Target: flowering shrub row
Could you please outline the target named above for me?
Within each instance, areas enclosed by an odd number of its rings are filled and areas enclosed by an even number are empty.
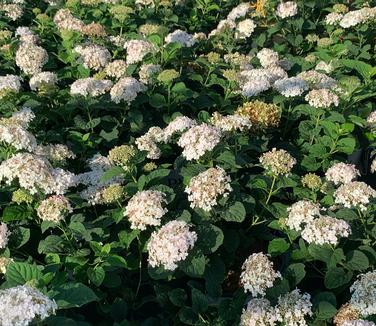
[[[373,100],[376,93],[375,38],[376,7],[373,1],[288,1],[260,0],[249,2],[202,0],[3,0],[0,5],[0,321],[1,326],[44,325],[114,325],[323,326],[373,326],[376,321],[376,182],[376,112]]]

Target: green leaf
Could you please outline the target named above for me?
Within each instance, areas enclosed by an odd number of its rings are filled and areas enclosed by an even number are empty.
[[[152,107],[157,108],[161,108],[167,105],[167,103],[164,96],[162,94],[154,93],[149,98],[149,103]]]
[[[193,310],[197,313],[204,313],[208,308],[208,300],[207,298],[202,292],[197,289],[193,288],[191,293],[192,301],[192,306]]]
[[[204,255],[201,255],[197,254],[190,257],[189,257],[183,262],[182,262],[180,267],[183,272],[192,277],[201,277],[204,275],[206,264],[206,259]]]
[[[352,277],[352,273],[350,272],[346,273],[346,271],[342,268],[338,267],[334,267],[329,269],[326,273],[324,279],[324,283],[327,289],[333,289],[337,288],[346,284],[350,281]]]
[[[105,277],[105,272],[103,268],[99,266],[98,266],[94,268],[88,268],[87,273],[88,277],[90,280],[94,285],[99,286],[101,285]]]
[[[29,241],[30,237],[30,229],[22,227],[18,227],[15,231],[12,232],[12,238],[11,236],[12,244],[15,248],[19,248],[26,244]]]
[[[104,173],[101,178],[100,181],[103,182],[109,181],[111,179],[115,177],[125,173],[124,169],[118,166],[115,166],[111,168]]]
[[[27,219],[27,218],[32,216],[32,211],[26,207],[21,205],[17,205],[19,206],[9,206],[4,208],[3,213],[2,219],[4,222],[8,222],[12,221],[21,220]]]
[[[27,263],[19,262],[12,262],[7,266],[6,273],[6,279],[12,286],[21,285],[33,280],[38,280],[42,278],[42,274],[40,270],[36,265],[32,265]]]
[[[288,266],[288,268],[286,270],[286,276],[289,280],[290,282],[291,288],[293,288],[303,280],[306,274],[305,269],[305,265],[302,263],[296,263]]]
[[[370,79],[371,77],[374,73],[373,67],[370,65],[362,61],[356,60],[347,59],[343,59],[339,61],[341,63],[348,68],[356,70],[364,79]]]
[[[170,300],[175,306],[182,307],[184,306],[188,298],[187,294],[186,294],[185,290],[184,290],[180,288],[176,288],[168,292],[168,296]]]
[[[52,297],[56,302],[60,310],[61,309],[67,309],[71,308],[80,307],[88,303],[99,300],[94,292],[90,288],[85,285],[81,283],[67,283],[53,289],[52,293]]]
[[[283,253],[287,251],[290,247],[290,245],[285,239],[281,238],[276,238],[278,239],[273,239],[273,240],[269,242],[268,249],[268,253],[273,256],[275,256]]]
[[[366,270],[369,266],[369,261],[366,255],[362,252],[358,250],[353,250],[346,254],[346,266],[351,269],[357,271]]]
[[[222,243],[223,243],[224,237],[222,230],[214,225],[210,224],[206,225],[202,225],[198,226],[197,230],[198,240],[196,246],[200,249],[205,253],[210,253],[215,252]]]
[[[326,301],[322,301],[320,302],[319,302],[317,310],[317,318],[320,320],[326,320],[332,318],[337,312],[337,310],[335,306],[334,306],[330,303]]]
[[[338,141],[337,148],[340,151],[346,154],[350,154],[354,151],[356,143],[354,138],[352,138],[346,137],[348,138],[343,138]]]
[[[232,222],[240,222],[244,221],[246,215],[246,211],[244,205],[240,202],[237,201],[223,212],[222,214],[222,218],[227,221]]]
[[[38,247],[38,253],[42,254],[42,253],[46,254],[47,253],[60,253],[64,251],[64,242],[62,238],[58,236],[54,235],[49,235],[45,240],[41,240]]]
[[[196,313],[194,312],[192,308],[188,307],[183,307],[179,312],[179,318],[182,323],[189,325],[196,325],[198,321],[198,317]]]

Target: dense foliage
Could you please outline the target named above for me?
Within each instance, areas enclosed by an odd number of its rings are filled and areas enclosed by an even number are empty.
[[[1,0],[0,11],[0,325],[149,325],[242,325],[246,326],[298,325],[375,325],[376,319],[376,188],[375,178],[376,114],[374,100],[376,92],[375,28],[376,10],[374,1],[303,0],[283,2],[268,0],[240,3],[234,0]]]

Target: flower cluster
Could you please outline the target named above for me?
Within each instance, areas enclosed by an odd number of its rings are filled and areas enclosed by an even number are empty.
[[[366,184],[367,183],[356,181],[352,181],[354,182],[349,182],[342,185],[334,192],[335,203],[340,204],[348,208],[358,208],[363,211],[367,210],[367,206],[372,198],[376,198],[376,191]]]
[[[138,93],[145,91],[145,85],[140,82],[136,79],[132,77],[126,77],[119,79],[117,83],[112,87],[110,93],[112,102],[119,103],[122,101],[129,103],[133,101],[137,97]]]
[[[306,326],[308,325],[305,320],[305,316],[312,316],[312,304],[310,300],[311,298],[308,293],[301,293],[299,289],[296,289],[291,292],[279,297],[278,300],[278,304],[276,308],[276,313],[279,317],[279,320],[282,321],[285,325],[294,326]]]
[[[4,223],[0,223],[0,249],[2,249],[6,247],[8,242],[8,238],[10,234],[10,233],[6,224]]]
[[[318,108],[327,108],[333,105],[338,107],[339,103],[339,99],[338,96],[331,91],[327,89],[321,89],[315,90],[316,89],[312,90],[305,96],[305,100],[313,107]]]
[[[217,205],[218,197],[220,196],[227,197],[232,190],[230,183],[231,181],[230,177],[226,174],[225,170],[219,167],[214,168],[210,168],[194,177],[190,180],[189,184],[184,191],[188,194],[188,199],[192,208],[200,208],[206,211],[210,211],[213,207]]]
[[[188,131],[184,132],[180,138],[177,143],[183,150],[182,155],[188,160],[197,160],[203,156],[206,153],[213,150],[217,144],[221,141],[222,134],[219,128],[217,128],[204,123],[203,124],[190,128]]]
[[[360,174],[359,172],[353,164],[348,164],[340,162],[333,165],[333,166],[329,168],[325,174],[325,176],[327,180],[332,182],[336,185],[349,183],[350,182],[357,178]]]
[[[241,316],[240,326],[274,326],[278,321],[278,316],[276,315],[274,307],[271,306],[270,301],[264,298],[254,298],[249,301],[246,308],[243,312]]]
[[[278,150],[274,147],[272,150],[263,154],[260,158],[260,162],[263,168],[269,173],[275,176],[282,175],[288,175],[291,171],[293,167],[296,163],[296,159],[291,156],[288,152],[282,149]]]
[[[79,60],[86,68],[95,70],[99,70],[105,68],[111,59],[111,55],[109,51],[105,47],[95,44],[82,44],[84,45],[79,45],[74,48],[74,52],[78,53],[80,57]]]
[[[168,210],[161,205],[167,203],[165,198],[165,194],[159,191],[151,190],[144,190],[136,193],[129,201],[125,209],[124,214],[127,217],[131,224],[131,228],[134,229],[145,230],[147,226],[151,225],[154,226],[159,226],[161,223],[161,218],[166,214]]]
[[[327,244],[337,245],[340,238],[349,236],[351,232],[350,225],[345,221],[335,218],[328,216],[321,216],[308,223],[301,233],[302,238],[309,243],[312,243],[320,245]]]
[[[252,124],[249,118],[245,116],[243,116],[236,114],[231,115],[223,116],[218,112],[214,112],[211,121],[212,124],[223,131],[237,131],[235,130],[242,131],[247,130],[251,128]]]
[[[350,302],[353,307],[359,311],[362,316],[366,317],[370,315],[376,314],[376,303],[374,299],[376,295],[376,271],[371,271],[364,274],[361,274],[357,280],[353,284],[350,288],[350,290],[352,293]]]
[[[279,3],[279,4],[276,11],[276,15],[282,19],[295,16],[297,14],[298,10],[297,3],[293,1],[286,1],[288,2],[283,2]]]
[[[4,180],[8,184],[17,179],[20,186],[25,189],[30,191],[31,194],[34,194],[41,190],[46,194],[50,194],[54,193],[59,194],[64,194],[68,189],[76,184],[76,179],[74,174],[59,168],[53,168],[51,164],[44,158],[39,156],[27,153],[19,153],[4,161],[0,165],[0,181]]]
[[[37,213],[41,220],[45,221],[49,221],[57,223],[64,219],[69,212],[70,214],[73,210],[69,202],[65,196],[61,195],[54,195],[49,197],[41,202],[37,209]]]
[[[3,326],[26,326],[36,319],[43,320],[49,316],[55,314],[57,307],[56,303],[43,294],[38,290],[25,285],[2,290],[0,290],[0,324]]]
[[[262,130],[265,129],[278,127],[280,122],[281,114],[281,109],[276,105],[271,103],[267,103],[257,100],[249,102],[245,102],[242,106],[237,109],[236,113],[249,119],[251,123],[253,128]]]
[[[192,249],[197,239],[197,233],[189,230],[189,225],[183,221],[171,221],[161,227],[158,231],[154,231],[147,246],[149,256],[148,259],[149,264],[153,267],[163,266],[164,269],[173,271],[178,267],[178,263],[185,260],[189,254],[189,250]]]
[[[297,231],[301,231],[304,224],[308,224],[312,222],[315,218],[320,215],[320,206],[317,204],[307,200],[302,200],[295,203],[287,209],[288,213],[288,217],[285,222],[288,227]]]
[[[252,296],[256,297],[258,295],[264,296],[266,289],[271,288],[277,278],[281,278],[281,274],[275,271],[273,267],[273,263],[270,261],[268,256],[262,253],[254,253],[248,257],[245,261],[242,266],[242,272],[240,277],[240,281],[246,292],[251,292]]]

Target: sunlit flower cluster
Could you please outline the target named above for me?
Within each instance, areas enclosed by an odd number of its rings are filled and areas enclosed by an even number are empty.
[[[148,259],[149,264],[153,267],[163,266],[164,269],[173,271],[178,267],[178,263],[185,260],[189,254],[189,250],[192,249],[197,239],[197,235],[195,231],[190,231],[189,226],[185,221],[171,221],[161,227],[158,231],[154,231],[147,246],[149,256]]]
[[[268,256],[262,253],[254,253],[248,257],[242,266],[242,272],[240,277],[240,281],[246,292],[250,292],[255,297],[259,295],[264,296],[266,289],[271,288],[277,278],[281,278],[281,274],[277,271],[274,270],[273,265]]]
[[[219,167],[214,168],[210,168],[194,177],[190,180],[189,184],[184,191],[188,194],[188,199],[192,208],[200,208],[206,211],[210,211],[213,207],[217,205],[218,197],[222,196],[226,197],[232,190],[230,183],[231,181],[230,177],[226,174],[225,170]]]

